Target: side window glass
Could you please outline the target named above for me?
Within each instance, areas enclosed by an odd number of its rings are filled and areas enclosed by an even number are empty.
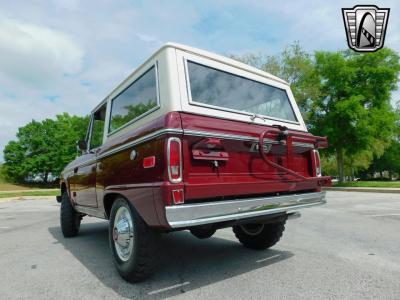
[[[127,88],[112,100],[111,109],[111,115],[109,129],[110,133],[114,131],[149,111],[158,106],[157,99],[156,70],[154,66],[135,81]]]
[[[98,111],[93,114],[91,139],[90,142],[90,149],[93,149],[98,147],[102,145],[104,129],[106,112],[106,105],[102,106]]]

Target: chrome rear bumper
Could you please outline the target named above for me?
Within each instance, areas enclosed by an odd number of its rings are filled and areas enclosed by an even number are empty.
[[[325,196],[325,192],[316,192],[314,193],[309,193],[257,198],[241,199],[225,201],[220,201],[192,204],[185,204],[166,207],[166,217],[171,228],[180,228],[242,219],[247,218],[256,217],[284,212],[289,212],[295,210],[326,203]]]

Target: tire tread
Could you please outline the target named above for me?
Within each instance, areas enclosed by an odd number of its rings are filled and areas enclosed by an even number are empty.
[[[65,191],[62,196],[60,215],[60,220],[62,232],[64,237],[73,237],[77,235],[79,233],[80,225],[81,218],[78,212],[76,212],[71,203],[68,195]]]

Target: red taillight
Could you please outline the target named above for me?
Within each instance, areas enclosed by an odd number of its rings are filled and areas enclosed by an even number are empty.
[[[172,196],[174,204],[180,204],[184,203],[184,196],[183,189],[179,189],[177,190],[173,190],[172,192]]]
[[[315,170],[315,176],[316,176],[320,177],[322,173],[321,168],[320,156],[318,150],[312,150],[313,163]]]
[[[181,144],[181,140],[178,138],[172,137],[168,139],[167,151],[168,165],[168,172],[169,180],[173,183],[178,183],[182,181],[182,163]]]

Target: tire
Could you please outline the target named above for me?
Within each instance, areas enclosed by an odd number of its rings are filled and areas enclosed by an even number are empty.
[[[233,227],[233,231],[237,239],[246,247],[252,249],[259,250],[263,250],[271,247],[279,241],[282,236],[285,229],[285,221],[281,221],[281,222],[265,224],[251,224],[236,226]]]
[[[148,227],[133,207],[123,198],[117,198],[113,204],[111,209],[109,227],[109,241],[114,263],[121,277],[130,282],[139,282],[149,277],[154,271],[156,264],[159,238],[160,234]]]
[[[216,230],[217,229],[211,228],[199,228],[193,227],[195,228],[191,228],[190,231],[192,235],[200,239],[206,239],[211,237],[215,234]]]
[[[82,216],[76,211],[75,210],[72,205],[68,195],[66,191],[62,195],[60,214],[60,221],[62,232],[64,237],[72,237],[76,236],[79,232]]]

